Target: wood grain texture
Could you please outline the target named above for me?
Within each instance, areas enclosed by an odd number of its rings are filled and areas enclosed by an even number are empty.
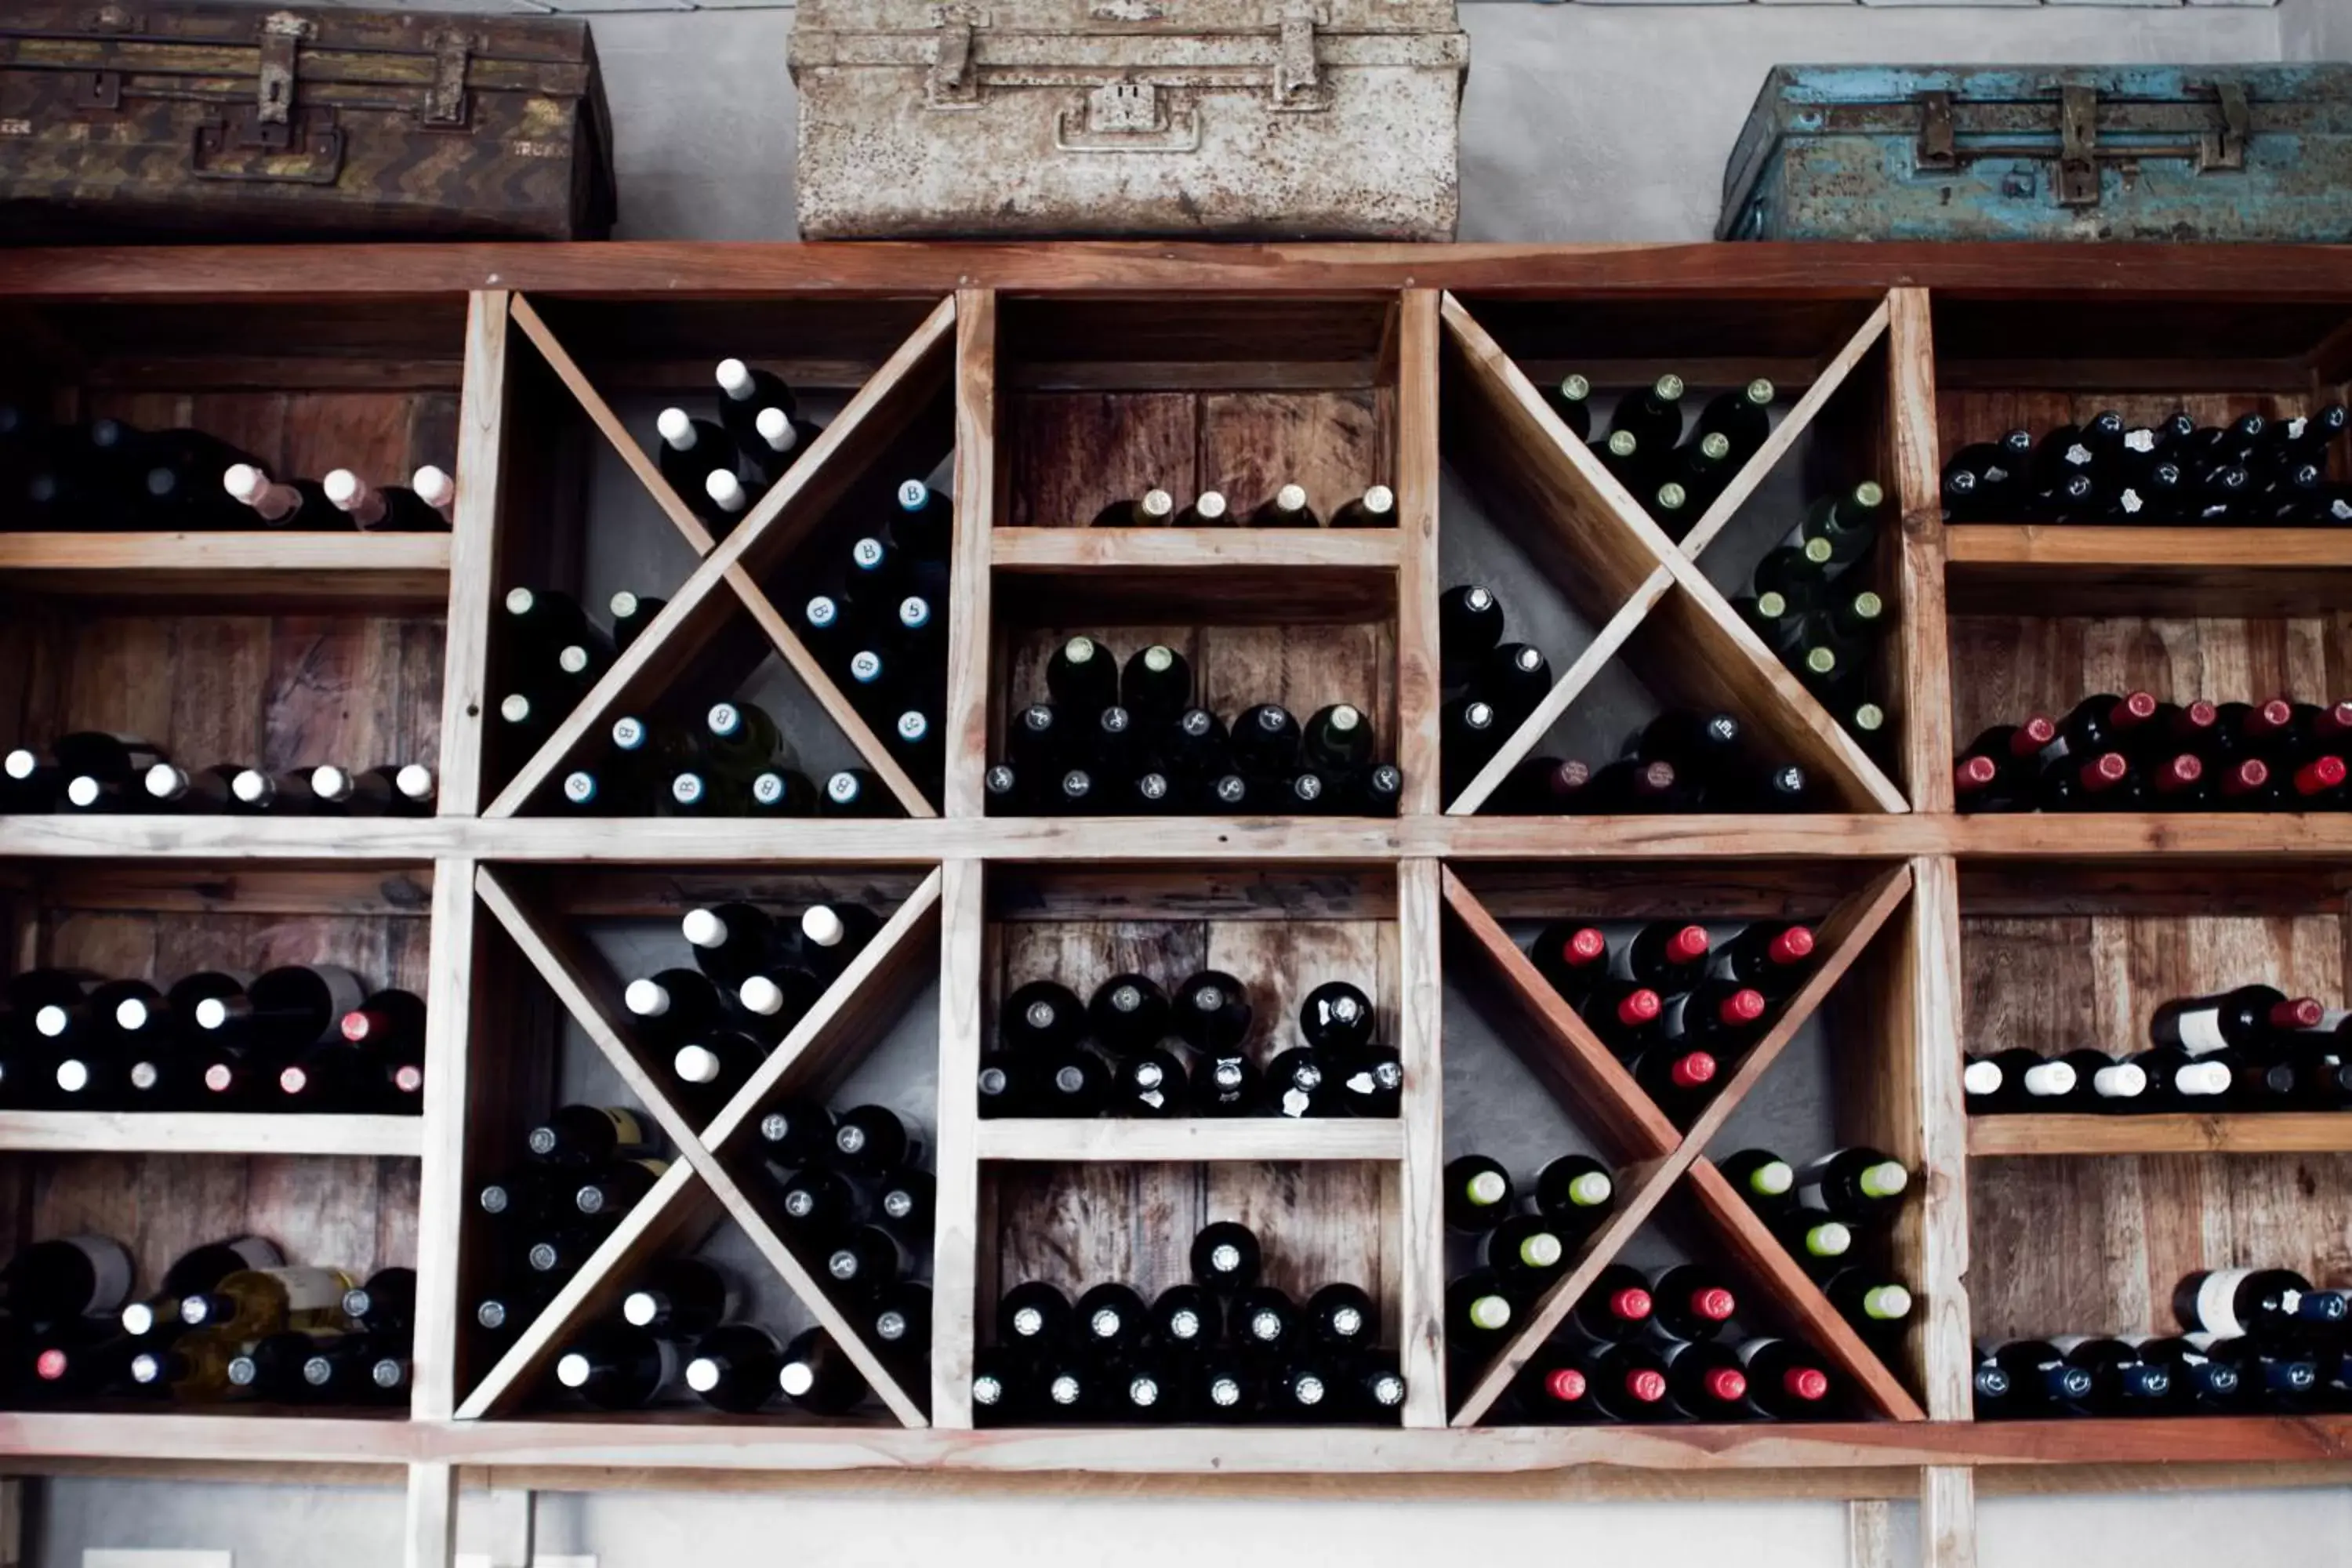
[[[955,1431],[972,1426],[971,1384],[980,1289],[979,1259],[982,1247],[993,1247],[993,1229],[982,1230],[982,1174],[976,1086],[982,1051],[987,922],[985,868],[975,860],[950,860],[941,867],[938,1148],[934,1174],[936,1218],[932,1260],[933,1317],[929,1409],[933,1425]]]
[[[955,383],[956,463],[950,569],[947,694],[942,723],[946,742],[942,806],[949,818],[978,818],[985,814],[984,777],[988,764],[989,654],[992,644],[993,556],[999,537],[997,521],[1006,505],[999,447],[996,300],[990,291],[975,290],[959,294]]]
[[[149,1152],[173,1154],[340,1155],[416,1159],[425,1141],[422,1118],[406,1116],[230,1114],[97,1111],[0,1111],[0,1152],[49,1152],[106,1153]]]
[[[457,1468],[445,1460],[412,1462],[407,1468],[404,1563],[406,1568],[452,1568],[455,1559],[457,1516],[458,1479]]]
[[[1974,1470],[1958,1466],[1929,1466],[1921,1471],[1919,1522],[1922,1568],[1977,1568]]]
[[[2136,528],[1984,523],[1949,528],[1951,599],[1967,613],[2270,617],[2330,616],[2352,597],[2352,535],[2336,530]]]
[[[1233,1118],[987,1120],[977,1124],[978,1158],[988,1162],[1099,1163],[1395,1161],[1402,1156],[1409,1132],[1398,1120],[1291,1120],[1270,1118]]]
[[[1439,809],[1441,661],[1435,605],[1441,589],[1438,534],[1442,467],[1440,404],[1444,337],[1439,296],[1432,289],[1407,290],[1392,321],[1396,457],[1394,464],[1400,570],[1397,583],[1400,732],[1397,753],[1406,784],[1400,808],[1407,814],[1426,815]]]
[[[2352,1153],[2352,1117],[2328,1112],[2301,1113],[2115,1116],[2084,1115],[1971,1116],[1966,1128],[1968,1154],[1978,1158],[2142,1154],[2265,1154]]]
[[[1402,1161],[1392,1176],[1396,1195],[1392,1221],[1399,1234],[1400,1312],[1397,1342],[1408,1387],[1403,1423],[1413,1427],[1442,1427],[1446,1422],[1444,1379],[1444,1297],[1445,1275],[1442,1187],[1444,1149],[1443,1073],[1442,868],[1433,859],[1403,861],[1398,870],[1399,1006],[1395,1039],[1404,1074]]]
[[[500,290],[477,290],[468,296],[464,384],[460,401],[455,471],[459,489],[453,507],[443,689],[442,751],[438,810],[452,816],[474,816],[484,796],[483,763],[486,716],[490,708],[489,669],[493,599],[501,578],[502,518],[510,419],[515,400],[508,372],[510,297]]]
[[[473,1038],[477,995],[489,988],[489,976],[476,968],[482,944],[477,934],[476,863],[465,858],[436,862],[426,1005],[425,1070],[418,1227],[422,1244],[412,1346],[412,1413],[417,1420],[446,1419],[455,1410],[457,1394],[459,1308],[467,1194],[468,1107],[478,1087],[468,1042]],[[482,1075],[495,1088],[496,1070]]]
[[[431,533],[68,533],[0,532],[0,584],[17,591],[58,599],[134,599],[262,613],[289,608],[328,609],[338,605],[419,610],[439,605],[448,592],[453,543],[450,535]]]
[[[1952,689],[1947,599],[1948,535],[1943,524],[1940,490],[1941,454],[1937,445],[1936,363],[1929,301],[1925,290],[1906,288],[1890,291],[1884,432],[1890,450],[1892,488],[1899,510],[1899,559],[1892,565],[1900,626],[1892,654],[1889,712],[1901,741],[1899,772],[1916,811],[1939,812],[1951,810]]]
[[[1890,304],[1882,304],[1828,361],[1795,403],[1683,539],[1678,549],[1685,557],[1695,562],[1811,425],[1818,415],[1888,330]],[[1924,292],[1916,291],[1924,309]]]

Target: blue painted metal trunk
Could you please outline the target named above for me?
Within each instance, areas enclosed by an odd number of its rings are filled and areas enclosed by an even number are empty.
[[[1783,66],[1771,70],[1727,164],[1718,238],[1783,240],[2160,240],[2339,242],[2352,237],[2352,65],[2006,67]]]

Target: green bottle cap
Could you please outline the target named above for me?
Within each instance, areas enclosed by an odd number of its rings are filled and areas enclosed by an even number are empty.
[[[1760,406],[1769,405],[1776,395],[1774,384],[1768,379],[1759,377],[1750,381],[1745,388],[1745,395],[1749,402]]]
[[[1570,1202],[1579,1207],[1595,1207],[1607,1204],[1613,1194],[1613,1182],[1609,1175],[1597,1172],[1588,1172],[1575,1178],[1570,1184],[1567,1194]]]
[[[1789,607],[1786,596],[1778,591],[1769,590],[1759,595],[1755,602],[1758,614],[1765,619],[1777,620],[1783,618],[1788,613]]]
[[[1661,486],[1656,494],[1656,500],[1661,509],[1671,511],[1680,510],[1687,501],[1687,493],[1685,488],[1677,482],[1668,481]]]
[[[1899,1163],[1889,1160],[1876,1163],[1865,1168],[1858,1178],[1858,1185],[1865,1195],[1875,1198],[1888,1198],[1899,1195],[1907,1188],[1907,1171]]]
[[[1658,377],[1654,385],[1654,395],[1660,402],[1671,402],[1678,400],[1685,395],[1685,387],[1683,379],[1678,375],[1669,373]]]
[[[1885,502],[1885,493],[1882,488],[1875,480],[1865,480],[1856,484],[1852,492],[1852,499],[1857,506],[1866,510],[1875,510]]]
[[[1822,535],[1805,540],[1801,546],[1801,553],[1807,561],[1817,565],[1826,565],[1831,562],[1833,552],[1833,548],[1830,540]]]
[[[1804,1247],[1809,1255],[1819,1258],[1843,1257],[1851,1247],[1852,1234],[1848,1227],[1837,1221],[1828,1221],[1811,1226],[1804,1234]]]
[[[1748,1183],[1751,1190],[1760,1195],[1774,1197],[1785,1195],[1794,1188],[1794,1172],[1786,1161],[1773,1160],[1759,1166],[1748,1175]]]
[[[1507,1325],[1511,1317],[1511,1309],[1508,1301],[1501,1296],[1488,1295],[1475,1299],[1469,1309],[1468,1316],[1472,1325],[1487,1331],[1496,1331]]]
[[[1700,441],[1700,452],[1710,461],[1720,462],[1728,457],[1731,449],[1729,437],[1719,432],[1710,432]]]
[[[1468,1202],[1476,1206],[1490,1206],[1503,1200],[1507,1191],[1507,1181],[1499,1172],[1484,1171],[1471,1177],[1465,1188],[1465,1194]]]
[[[1852,717],[1853,728],[1866,733],[1875,733],[1884,729],[1885,720],[1885,711],[1877,703],[1864,701],[1855,709]]]
[[[1549,1232],[1538,1232],[1525,1238],[1517,1249],[1520,1262],[1530,1268],[1548,1268],[1557,1265],[1564,1255],[1564,1248],[1559,1237]]]
[[[1621,430],[1612,434],[1607,440],[1607,448],[1612,455],[1622,458],[1631,457],[1636,449],[1638,442],[1633,432]]]
[[[1875,1321],[1898,1321],[1909,1316],[1913,1303],[1912,1292],[1901,1285],[1890,1284],[1874,1288],[1864,1295],[1862,1306],[1864,1316]]]
[[[1562,378],[1559,385],[1559,392],[1564,400],[1571,402],[1581,402],[1590,397],[1591,388],[1588,378],[1581,374],[1571,373]]]
[[[1807,670],[1816,676],[1827,676],[1834,671],[1838,661],[1834,650],[1825,646],[1817,646],[1808,649],[1804,656],[1804,664]]]

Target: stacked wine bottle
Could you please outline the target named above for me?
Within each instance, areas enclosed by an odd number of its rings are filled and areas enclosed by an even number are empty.
[[[1402,1068],[1395,1049],[1377,1043],[1377,1011],[1366,992],[1345,981],[1323,982],[1306,994],[1298,1017],[1298,1041],[1259,1067],[1247,1052],[1255,1012],[1245,984],[1223,971],[1202,971],[1181,981],[1171,994],[1148,975],[1117,973],[1097,987],[1089,1003],[1050,978],[1025,982],[1007,994],[1001,1007],[997,1042],[982,1058],[978,1078],[981,1116],[1079,1117],[1396,1116],[1402,1100]],[[1188,1047],[1192,1066],[1169,1047]]]
[[[2133,426],[2113,409],[2036,436],[2024,427],[1961,448],[1943,469],[1942,492],[1947,519],[1955,521],[2341,527],[2352,524],[2352,489],[2330,479],[2328,451],[2351,423],[2343,405],[2329,403],[2309,416],[2279,419],[2251,412],[2222,426],[2202,426],[2180,409],[2156,425]]]
[[[1635,1080],[1676,1125],[1687,1126],[1713,1099],[1738,1058],[1764,1036],[1771,1009],[1797,989],[1812,968],[1816,941],[1809,926],[1756,921],[1718,943],[1704,924],[1657,921],[1617,939],[1598,924],[1566,920],[1544,927],[1528,950],[1532,963],[1611,1051],[1632,1068]]]
[[[2059,1417],[2307,1413],[2352,1409],[2352,1302],[2341,1289],[2315,1289],[2305,1276],[2288,1268],[2240,1267],[2191,1273],[2178,1283],[2170,1304],[2180,1332],[2157,1335],[2066,1334],[2046,1339],[2022,1339],[1980,1347],[1973,1378],[1975,1413],[1979,1420]]]
[[[1445,698],[1441,711],[1444,793],[1449,800],[1461,792],[1551,691],[1554,682],[1549,659],[1532,644],[1506,640],[1506,614],[1498,597],[1483,584],[1465,584],[1447,589],[1439,600],[1442,685]],[[1568,809],[1550,802],[1552,774],[1566,764],[1546,756],[1524,760],[1491,798],[1490,809],[1528,811]]]
[[[1685,437],[1687,384],[1679,374],[1664,374],[1645,388],[1628,392],[1618,398],[1601,437],[1593,439],[1592,384],[1585,375],[1572,373],[1543,388],[1547,402],[1578,439],[1589,441],[1596,458],[1628,488],[1671,539],[1681,541],[1769,437],[1776,388],[1761,377],[1718,395],[1700,408]]]
[[[1204,489],[1181,508],[1168,490],[1155,487],[1132,499],[1119,499],[1104,506],[1091,521],[1097,528],[1205,528],[1235,527],[1289,529],[1328,527],[1337,529],[1393,527],[1396,523],[1394,493],[1389,487],[1376,484],[1331,510],[1327,522],[1304,486],[1287,480],[1276,486],[1265,501],[1244,517],[1237,514],[1222,490]]]
[[[1893,606],[1870,585],[1872,552],[1890,510],[1885,491],[1876,481],[1865,480],[1811,503],[1803,519],[1754,569],[1750,593],[1735,599],[1734,606],[1769,648],[1860,741],[1874,745],[1885,731],[1886,713],[1878,698],[1875,650],[1893,626]]]
[[[2050,1057],[2015,1047],[1969,1058],[1962,1079],[1969,1114],[2120,1114],[2323,1111],[2352,1110],[2352,1016],[2259,983],[2216,994],[2168,1000],[2148,1019],[2149,1048],[2123,1058],[2087,1046]]]
[[[0,404],[0,490],[9,504],[0,507],[2,531],[447,531],[456,487],[448,472],[428,464],[415,470],[408,486],[373,484],[351,468],[334,468],[320,479],[273,478],[263,461],[215,435],[193,428],[142,430],[119,419],[102,417],[72,426],[46,426],[21,405]]]
[[[193,973],[163,988],[142,979],[105,980],[76,970],[30,970],[0,986],[0,1108],[109,1111],[254,1111],[413,1115],[421,1113],[424,1082],[425,1006],[420,997],[398,988],[371,989],[343,967],[320,964],[279,967],[255,977],[220,970]]]
[[[197,1247],[174,1260],[148,1296],[132,1299],[138,1269],[129,1251],[113,1238],[87,1235],[37,1242],[17,1252],[0,1274],[6,1312],[0,1320],[0,1398],[12,1406],[69,1405],[119,1394],[201,1404],[251,1401],[310,1406],[399,1404],[407,1399],[417,1277],[406,1267],[383,1268],[362,1281],[338,1268],[288,1264],[277,1244],[258,1236],[236,1237]]]
[[[1885,1351],[1906,1330],[1915,1304],[1912,1291],[1892,1277],[1887,1258],[1887,1235],[1908,1197],[1911,1174],[1900,1163],[1865,1146],[1839,1149],[1798,1168],[1766,1149],[1741,1150],[1719,1163],[1722,1175],[1773,1231],[1795,1260],[1820,1282],[1828,1300],[1864,1340]]]
[[[1216,713],[1195,704],[1192,662],[1173,648],[1155,643],[1129,658],[1123,669],[1114,651],[1097,637],[1073,635],[1056,647],[1045,671],[1049,698],[1018,710],[1007,724],[1005,757],[989,768],[984,781],[990,813],[1158,815],[1179,812],[1395,815],[1403,782],[1395,765],[1376,760],[1371,717],[1358,706],[1338,702],[1317,710],[1304,725],[1278,703],[1253,705],[1228,725]]]
[[[0,755],[0,812],[34,813],[55,811],[121,814],[205,814],[358,816],[431,816],[438,787],[432,768],[423,763],[386,763],[362,771],[354,765],[318,764],[277,772],[228,761],[195,770],[173,763],[160,747],[140,737],[106,731],[77,731],[59,736],[49,746],[19,745]]]
[[[1265,1258],[1257,1237],[1239,1223],[1217,1220],[1198,1232],[1190,1249],[1191,1282],[1171,1286],[1150,1301],[1126,1282],[1094,1284],[1073,1300],[1055,1285],[1034,1279],[1013,1286],[996,1305],[994,1341],[976,1352],[972,1392],[975,1421],[983,1426],[1099,1422],[1179,1423],[1284,1421],[1306,1424],[1396,1423],[1407,1391],[1393,1352],[1382,1350],[1378,1305],[1361,1287],[1343,1282],[1326,1283],[1301,1303],[1262,1279]]]
[[[820,430],[800,416],[797,395],[778,374],[730,357],[716,366],[717,391],[711,407],[717,420],[698,418],[678,405],[663,409],[656,420],[657,468],[666,482],[709,526],[715,537],[724,538],[764,491],[803,458]]]
[[[2087,696],[2059,721],[2039,714],[1984,730],[1960,752],[1954,775],[1957,807],[1963,812],[2103,811],[2338,811],[2352,806],[2347,778],[2352,753],[2352,700],[2321,704],[2274,698],[2260,703],[2193,701],[2179,705],[2137,691]]]

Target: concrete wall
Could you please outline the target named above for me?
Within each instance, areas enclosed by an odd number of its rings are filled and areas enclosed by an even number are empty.
[[[2285,0],[2281,8],[2149,10],[2066,6],[2019,9],[1465,5],[1475,59],[1464,119],[1465,238],[1527,240],[1697,240],[1712,232],[1724,155],[1768,65],[1802,60],[2226,60],[2352,58],[2352,0]],[[1020,1489],[923,1499],[844,1486],[767,1498],[631,1492],[541,1499],[538,1536],[544,1553],[595,1553],[606,1568],[672,1568],[688,1550],[698,1568],[790,1561],[813,1568],[946,1562],[987,1568],[1188,1564],[1212,1555],[1225,1568],[1333,1560],[1376,1567],[1454,1557],[1516,1562],[1565,1552],[1587,1562],[1821,1568],[1844,1561],[1844,1506],[1826,1501],[1606,1502],[1528,1498],[1435,1502],[1236,1500],[1214,1502]],[[755,239],[791,237],[793,94],[782,67],[788,11],[604,15],[594,21],[617,130],[624,237]],[[37,1500],[33,1568],[79,1568],[85,1548],[229,1548],[238,1568],[391,1568],[401,1560],[397,1493],[341,1488],[223,1486],[79,1479],[47,1485]],[[2292,1561],[2305,1568],[2352,1566],[2352,1496],[2323,1491],[1988,1500],[1981,1509],[1982,1568],[2145,1568]],[[1914,1513],[1896,1509],[1896,1563],[1914,1561]],[[479,1521],[469,1508],[460,1545]]]

